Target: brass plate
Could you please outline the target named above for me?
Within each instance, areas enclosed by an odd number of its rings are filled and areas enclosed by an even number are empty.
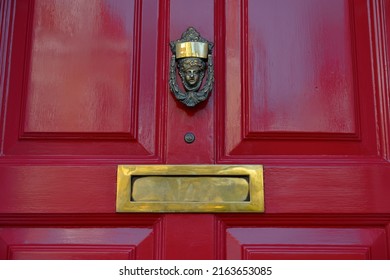
[[[207,43],[199,42],[182,42],[176,44],[176,58],[194,57],[203,58],[207,58],[208,56],[208,45]]]
[[[263,173],[262,165],[119,165],[117,172],[117,195],[116,208],[117,212],[264,212]]]

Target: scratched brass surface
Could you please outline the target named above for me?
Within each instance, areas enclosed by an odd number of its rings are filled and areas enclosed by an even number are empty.
[[[177,43],[176,46],[176,57],[177,59],[181,58],[190,57],[207,58],[208,56],[208,45],[207,43],[199,42],[185,42],[181,43]]]
[[[119,165],[117,173],[117,197],[116,206],[117,212],[264,212],[263,175],[262,165]]]
[[[157,176],[141,177],[134,181],[131,196],[133,201],[155,201],[178,202],[213,202],[236,201],[244,201],[248,198],[249,190],[249,186],[248,181],[244,178],[216,177],[183,177],[177,176],[171,177]]]

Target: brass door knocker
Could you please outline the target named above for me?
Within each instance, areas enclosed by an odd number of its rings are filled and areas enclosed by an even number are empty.
[[[213,87],[214,77],[214,69],[212,57],[212,52],[213,44],[200,36],[200,35],[193,27],[189,27],[182,35],[181,39],[169,43],[173,54],[171,58],[170,67],[170,77],[169,82],[170,88],[176,99],[183,103],[189,107],[193,107],[199,103],[207,99]],[[177,83],[176,74],[176,67],[177,67],[185,92],[180,89]],[[207,69],[207,78],[203,88],[200,88]]]

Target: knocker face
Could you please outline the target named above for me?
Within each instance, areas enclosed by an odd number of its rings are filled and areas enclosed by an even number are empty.
[[[212,90],[214,81],[214,67],[212,55],[213,44],[200,36],[200,35],[193,27],[189,27],[182,35],[180,39],[170,42],[170,46],[172,53],[170,62],[169,79],[169,84],[171,91],[176,99],[189,107],[194,107],[199,103],[206,100]],[[182,86],[177,81],[177,72],[179,72]],[[203,78],[206,77],[204,84],[203,82]]]
[[[203,78],[205,74],[205,70],[206,66],[204,61],[199,58],[182,58],[178,63],[179,74],[181,78],[186,91],[197,91],[200,87],[202,83]]]

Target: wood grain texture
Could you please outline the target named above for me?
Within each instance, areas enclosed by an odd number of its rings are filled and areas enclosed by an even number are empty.
[[[265,166],[264,171],[265,213],[390,213],[390,207],[388,203],[390,196],[390,191],[387,183],[390,179],[390,166],[371,165],[353,166],[303,166],[289,167]],[[5,213],[115,213],[116,185],[116,166],[32,166],[24,165],[22,166],[0,166],[2,195],[0,199],[0,212]]]
[[[69,212],[78,213],[86,212],[93,213],[111,213],[115,212],[116,171],[116,166],[106,167],[98,167],[92,168],[76,166],[71,167],[59,166],[55,167],[45,166],[9,166],[5,167],[1,167],[1,175],[2,181],[1,185],[3,194],[1,198],[0,208],[2,213],[65,213]]]

